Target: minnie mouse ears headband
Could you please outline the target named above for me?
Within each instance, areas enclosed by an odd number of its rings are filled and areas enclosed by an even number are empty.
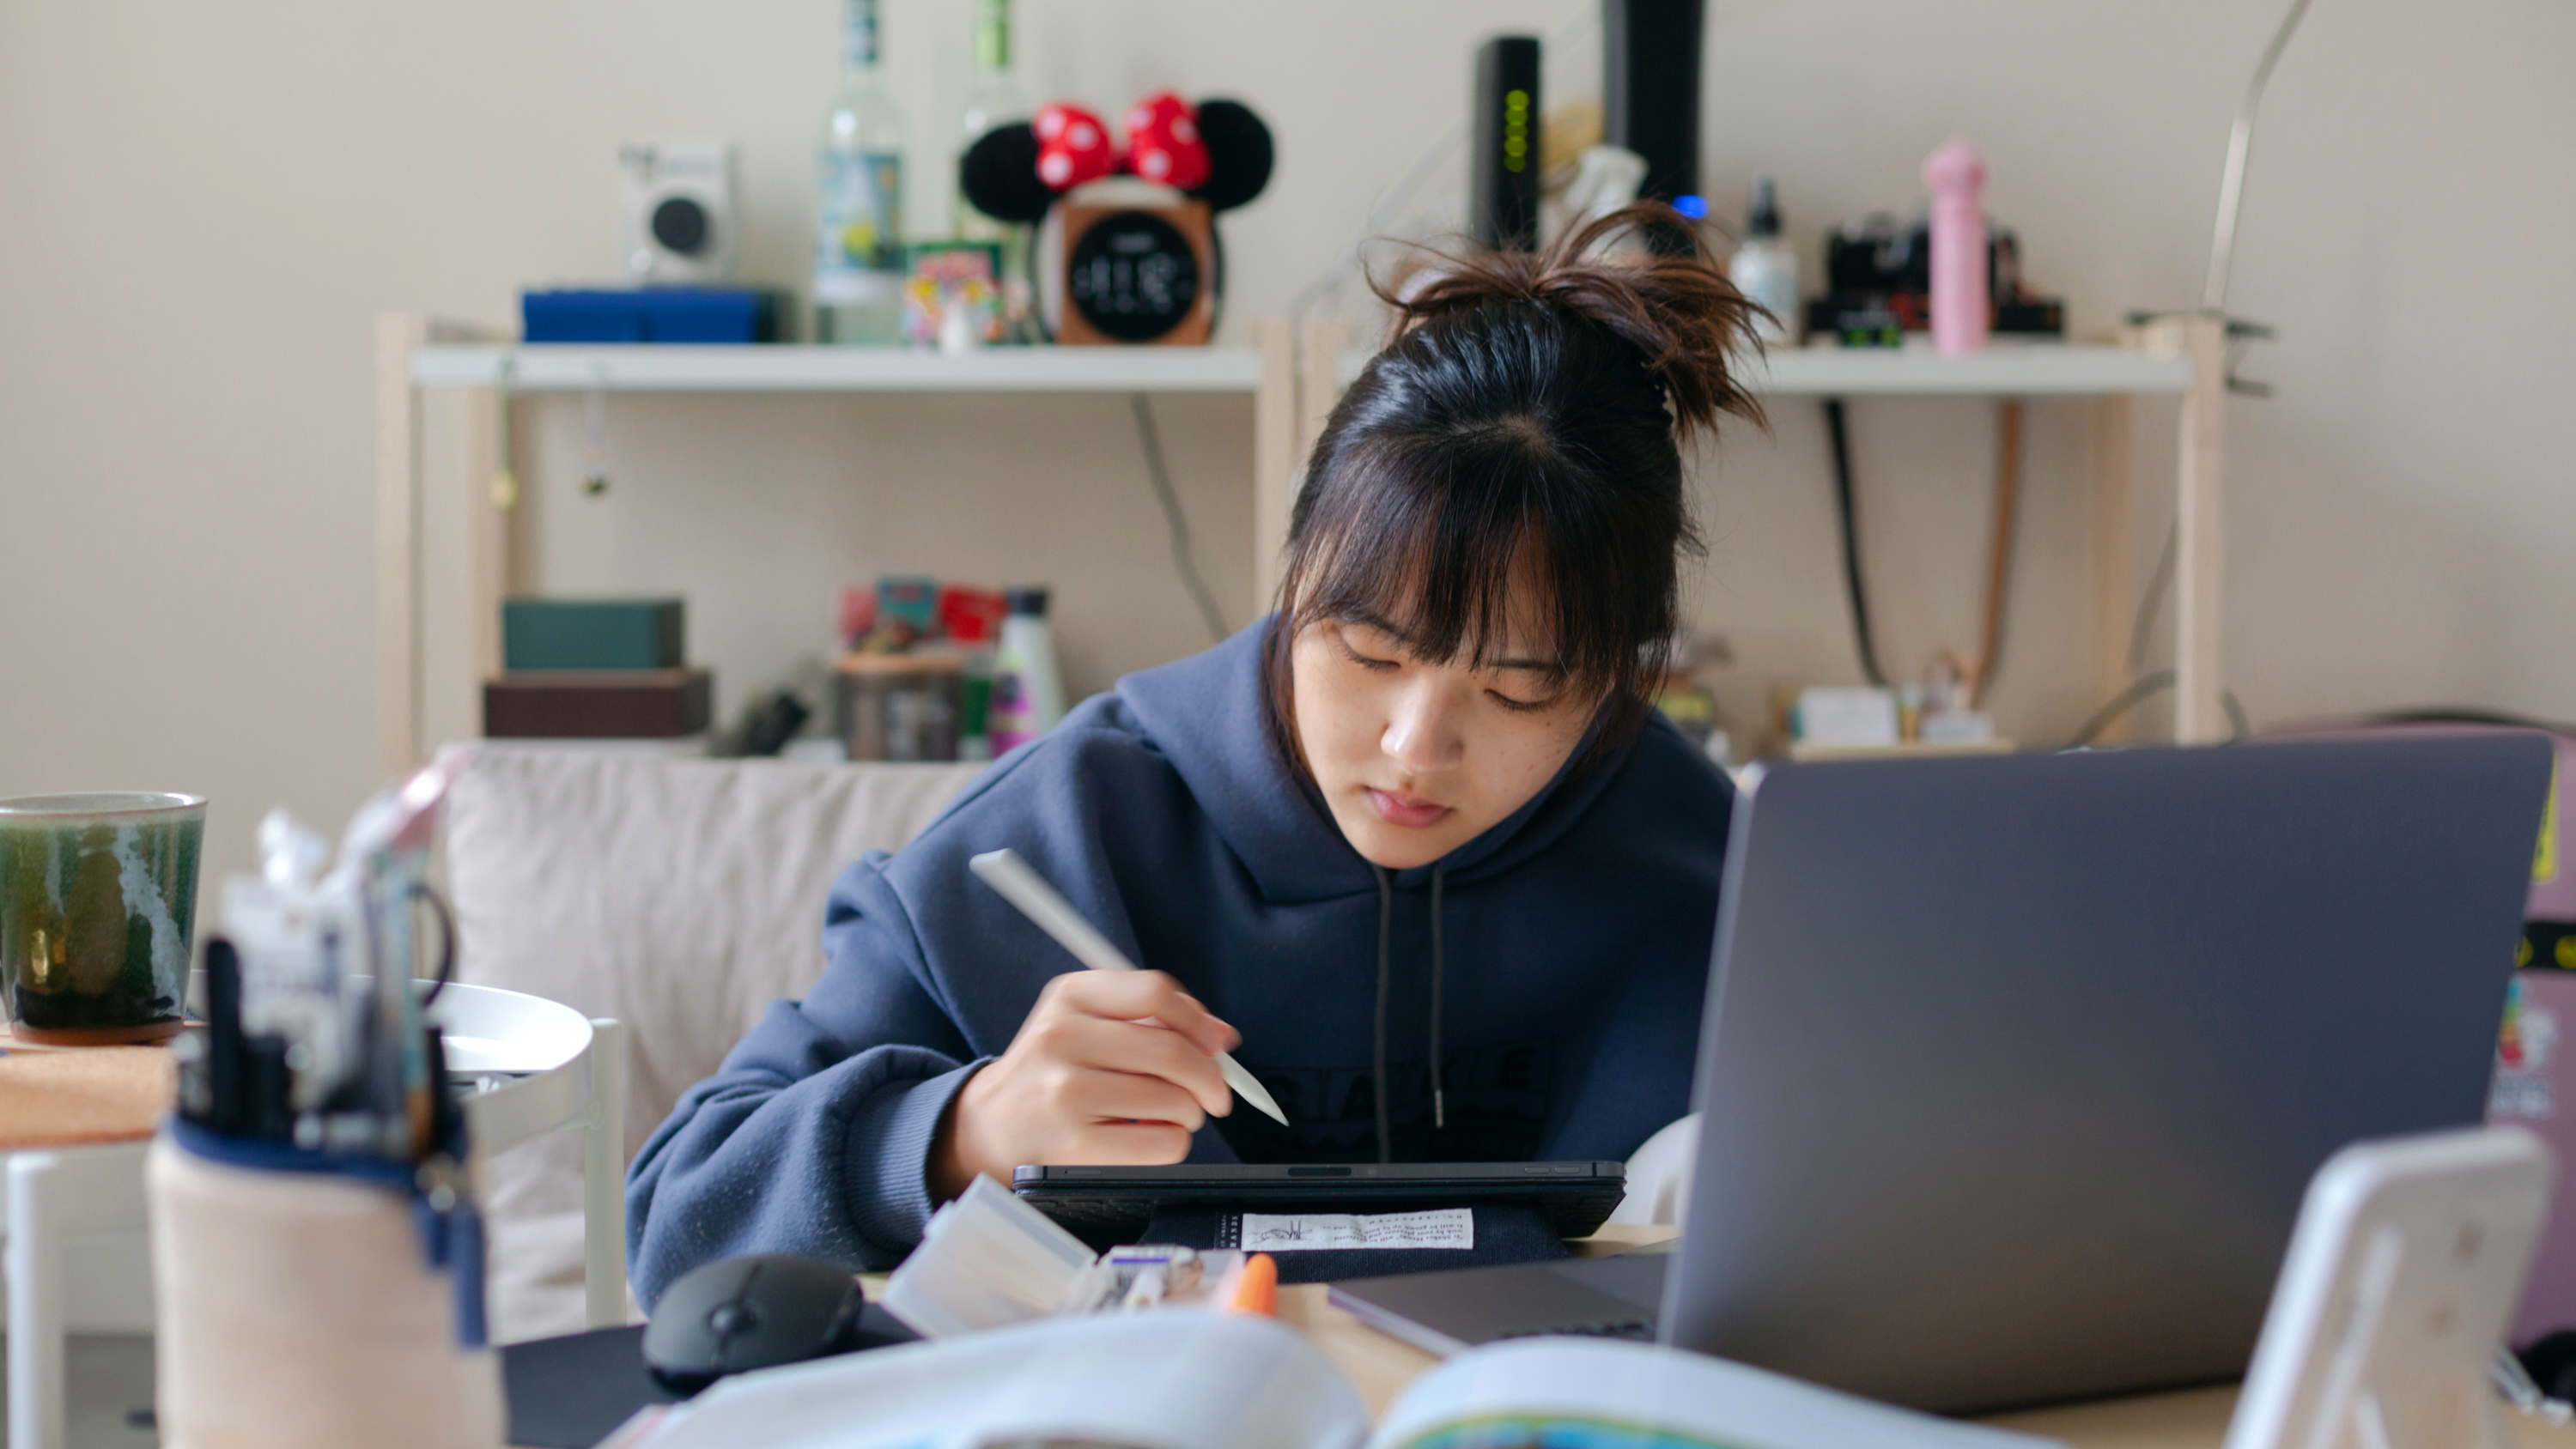
[[[1032,122],[1000,126],[977,140],[960,161],[960,184],[968,200],[986,215],[1002,221],[1037,222],[1064,190],[1123,171],[1181,190],[1223,212],[1255,199],[1266,185],[1273,163],[1272,139],[1264,122],[1239,102],[1211,99],[1194,107],[1169,91],[1138,100],[1125,117],[1128,145],[1120,152],[1101,119],[1079,106],[1059,102],[1041,108]]]

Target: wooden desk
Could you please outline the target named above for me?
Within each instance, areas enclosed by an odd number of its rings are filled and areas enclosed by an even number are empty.
[[[0,1152],[143,1140],[150,1138],[161,1114],[167,1111],[175,1090],[175,1064],[170,1052],[156,1047],[119,1046],[71,1050],[33,1050],[12,1046],[0,1058]]]
[[[1997,1416],[1991,1423],[2062,1441],[2073,1449],[2220,1449],[2236,1396],[2235,1387],[2225,1386],[2148,1395]],[[1329,1303],[1322,1285],[1294,1285],[1280,1289],[1280,1318],[1306,1332],[1356,1383],[1375,1418],[1415,1379],[1438,1361],[1430,1354],[1382,1333]],[[2576,1449],[2576,1426],[2558,1428],[2509,1410],[2503,1414],[2517,1449]],[[1673,1229],[1606,1227],[1579,1249],[1608,1253],[1668,1240]]]

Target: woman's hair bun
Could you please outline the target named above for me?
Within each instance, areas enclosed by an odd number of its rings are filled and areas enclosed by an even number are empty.
[[[1427,323],[1501,304],[1533,304],[1587,321],[1632,346],[1668,398],[1678,433],[1713,429],[1721,413],[1761,421],[1761,407],[1741,379],[1743,360],[1760,349],[1752,321],[1759,309],[1729,282],[1699,226],[1662,202],[1640,202],[1573,229],[1539,251],[1434,252],[1391,285],[1371,284],[1396,313],[1390,342]]]

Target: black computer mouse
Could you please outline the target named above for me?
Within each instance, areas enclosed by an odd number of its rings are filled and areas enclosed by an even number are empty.
[[[642,1340],[642,1357],[654,1377],[675,1390],[692,1394],[723,1375],[913,1340],[916,1336],[881,1310],[866,1303],[856,1276],[831,1262],[778,1253],[729,1259],[699,1267],[671,1283],[656,1305]]]

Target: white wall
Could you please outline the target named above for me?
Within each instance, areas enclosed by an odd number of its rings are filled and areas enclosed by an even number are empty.
[[[0,2],[0,792],[102,786],[200,789],[213,796],[209,872],[239,868],[257,812],[278,801],[334,825],[375,780],[369,319],[390,307],[506,321],[519,284],[606,271],[615,144],[626,137],[727,135],[745,148],[755,277],[792,283],[803,269],[807,151],[834,82],[834,0],[187,4]],[[2258,721],[2438,701],[2576,717],[2568,579],[2576,526],[2559,410],[2576,377],[2576,294],[2562,276],[2576,222],[2576,118],[2563,79],[2576,13],[2549,0],[2320,0],[2273,85],[2246,213],[2236,306],[2284,329],[2249,365],[2281,395],[2233,408],[2230,660],[2234,686]],[[833,586],[899,567],[1050,578],[1065,588],[1069,661],[1085,686],[1193,643],[1120,401],[1058,402],[990,422],[958,403],[616,401],[610,421],[618,484],[596,502],[572,491],[578,405],[529,410],[541,585],[689,589],[698,641],[734,697],[825,643]],[[1987,150],[1994,212],[2020,230],[2034,278],[2069,295],[2080,331],[2195,300],[2229,112],[2276,7],[2211,0],[1711,1],[1707,183],[1732,199],[1755,170],[1775,171],[1802,256],[1833,219],[1913,203],[1920,157],[1954,131]],[[1227,221],[1235,319],[1277,308],[1335,254],[1380,188],[1462,107],[1469,47],[1492,30],[1556,26],[1570,0],[1022,0],[1029,88],[1113,109],[1150,86],[1243,96],[1271,118],[1283,155],[1271,194]],[[1771,684],[1852,676],[1833,562],[1826,455],[1812,406],[1781,406],[1773,438],[1742,434],[1705,469],[1712,554],[1694,608],[1739,648],[1726,702],[1754,713]],[[1993,426],[1985,405],[1919,402],[1859,407],[1856,438],[1885,657],[1910,675],[1939,643],[1971,643]],[[2024,740],[2062,736],[2094,703],[2085,589],[2082,412],[2035,408],[2026,523],[1998,711]],[[1227,609],[1249,610],[1242,405],[1176,402],[1167,411],[1177,472]],[[943,133],[965,83],[969,0],[886,0],[900,91],[923,135]],[[1552,66],[1551,100],[1594,85],[1589,39]],[[923,220],[945,217],[944,178],[920,167],[910,202]]]

